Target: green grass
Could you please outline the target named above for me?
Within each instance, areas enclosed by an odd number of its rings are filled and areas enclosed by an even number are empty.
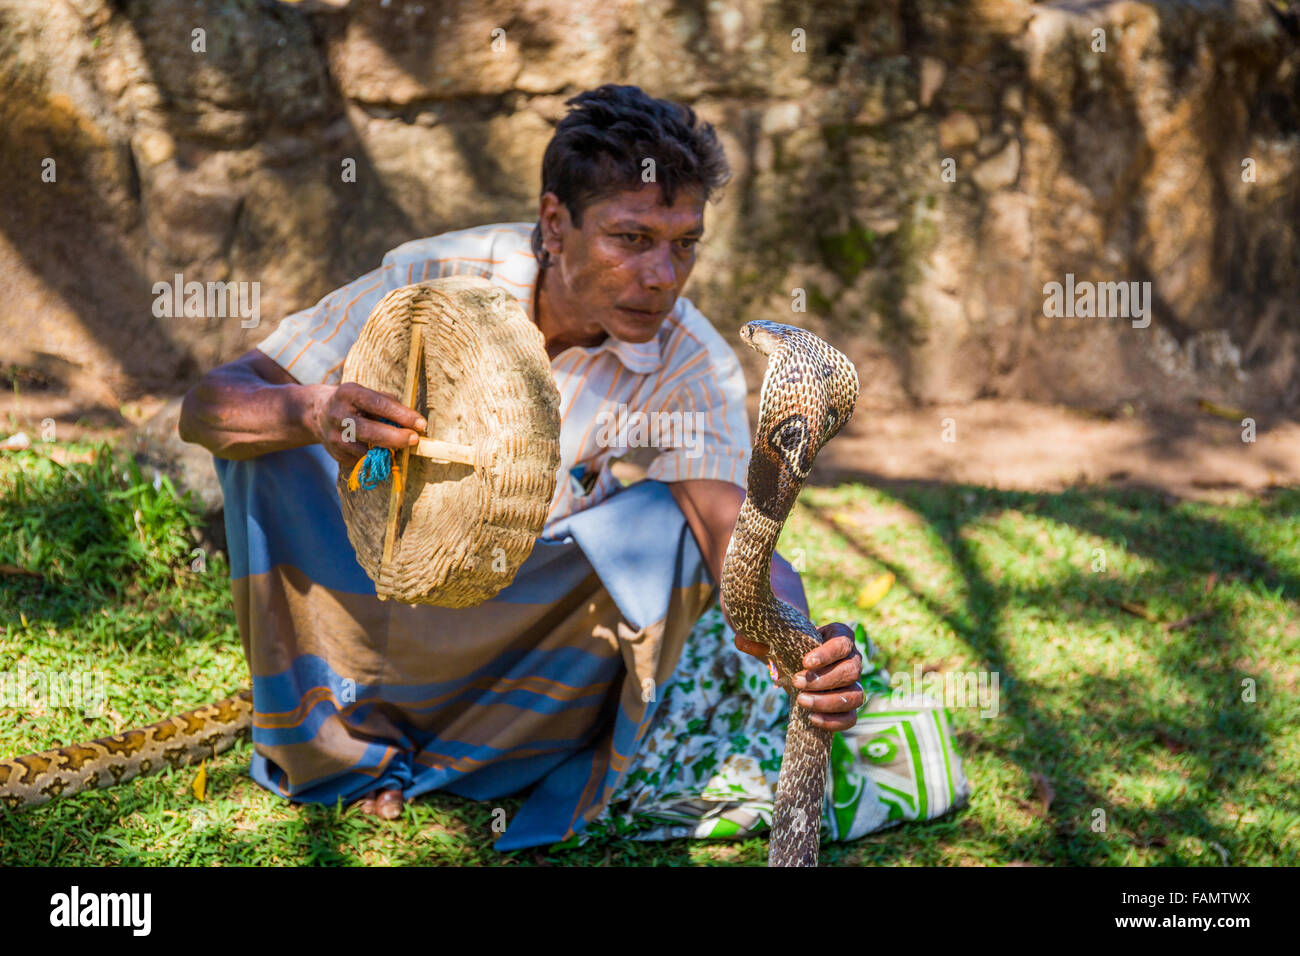
[[[963,486],[917,484],[884,489],[857,485],[808,489],[790,520],[780,550],[801,564],[817,621],[864,619],[889,669],[910,672],[916,662],[948,671],[991,670],[1000,674],[1000,713],[983,720],[976,709],[953,710],[958,746],[973,792],[969,806],[938,821],[903,826],[850,844],[824,845],[823,861],[837,865],[910,864],[1221,865],[1296,865],[1300,836],[1300,614],[1300,489],[1222,505],[1170,502],[1160,493],[1088,488],[1038,495]],[[108,684],[105,715],[88,719],[70,708],[0,708],[0,750],[7,756],[86,739],[147,722],[231,692],[246,680],[223,558],[207,554],[205,570],[192,571],[195,517],[164,481],[159,487],[102,452],[93,464],[59,466],[41,448],[0,458],[0,563],[36,570],[39,577],[0,573],[0,672],[99,670]],[[498,853],[491,848],[494,805],[513,815],[521,799],[480,803],[440,794],[418,800],[392,825],[327,807],[290,805],[250,782],[246,746],[209,764],[206,802],[191,793],[194,769],[172,771],[17,814],[0,811],[0,865],[291,864],[385,863],[702,865],[763,863],[766,843],[594,841],[579,849]],[[853,604],[863,583],[888,570],[898,582],[881,603],[865,613]],[[1255,681],[1255,702],[1241,699],[1246,678]],[[1039,778],[1055,793],[1044,812]],[[1092,829],[1097,810],[1105,811],[1106,831]]]

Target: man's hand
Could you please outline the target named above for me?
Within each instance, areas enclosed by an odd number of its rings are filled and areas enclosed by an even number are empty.
[[[394,398],[353,383],[337,385],[303,384],[256,348],[237,359],[209,371],[185,397],[178,426],[181,439],[207,447],[217,458],[243,460],[277,451],[319,443],[348,471],[367,450],[366,443],[397,449],[415,444],[427,425],[416,412],[403,406]],[[353,420],[355,431],[350,442],[342,441],[346,419]],[[398,427],[387,426],[375,419],[382,417],[398,423]]]
[[[401,404],[395,397],[369,389],[356,383],[344,383],[326,392],[319,393],[311,409],[310,420],[317,438],[328,453],[338,461],[343,472],[350,472],[357,460],[366,454],[369,446],[380,446],[396,450],[416,444],[427,427],[427,421],[413,410]],[[354,423],[354,441],[344,441],[343,430],[348,420]],[[386,418],[397,423],[397,427],[384,424],[378,418]]]
[[[864,692],[860,682],[862,659],[853,639],[853,632],[844,623],[834,622],[818,628],[824,640],[823,645],[804,658],[804,670],[793,676],[796,703],[812,712],[811,722],[822,729],[844,731],[856,724],[858,708],[864,703]],[[721,569],[727,547],[745,496],[744,490],[727,482],[703,479],[672,482],[669,486],[692,531],[716,582],[721,580]],[[773,559],[771,573],[771,584],[774,594],[808,616],[809,610],[798,574],[784,561]],[[768,658],[768,645],[745,638],[737,632],[735,643],[737,648],[766,662]],[[729,624],[735,628],[723,605],[723,612]]]
[[[834,622],[819,627],[824,643],[803,658],[804,669],[793,675],[793,690],[796,694],[795,702],[813,712],[809,722],[820,728],[830,731],[845,731],[856,724],[858,709],[864,704],[865,694],[859,681],[862,671],[862,658],[853,638],[853,631],[844,623]],[[744,637],[737,632],[735,642],[738,649],[767,662],[769,649],[767,645]]]

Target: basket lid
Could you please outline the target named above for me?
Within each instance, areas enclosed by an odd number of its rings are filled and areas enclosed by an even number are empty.
[[[456,276],[405,286],[386,295],[374,309],[345,360],[342,382],[355,382],[403,401],[413,330],[423,338],[423,374],[418,377],[414,408],[428,421],[427,438],[471,448],[478,465],[437,460],[411,451],[399,488],[401,496],[392,555],[384,566],[383,555],[392,479],[368,490],[349,490],[344,473],[337,479],[343,516],[358,562],[375,583],[377,594],[406,602],[456,608],[473,606],[491,598],[511,582],[541,533],[556,485],[560,456],[560,401],[542,335],[511,294],[480,277]]]

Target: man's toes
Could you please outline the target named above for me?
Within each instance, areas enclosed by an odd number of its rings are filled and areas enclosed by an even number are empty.
[[[393,789],[381,792],[376,802],[376,811],[380,817],[390,820],[395,819],[401,815],[403,807],[403,796],[400,790]]]
[[[368,815],[374,815],[376,808],[376,804],[375,795],[372,793],[353,803],[351,807],[363,814]]]

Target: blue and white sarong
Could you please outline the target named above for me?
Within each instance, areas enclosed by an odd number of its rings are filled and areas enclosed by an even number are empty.
[[[504,850],[559,841],[576,834],[608,802],[662,697],[652,689],[667,684],[690,631],[715,589],[689,528],[665,483],[644,481],[552,526],[508,587],[490,602],[463,610],[380,602],[347,537],[336,488],[337,464],[318,444],[239,461],[215,460],[224,492],[235,614],[251,673],[254,700],[252,776],[259,784],[293,800],[318,803],[350,802],[377,788],[400,788],[408,799],[439,788],[475,799],[494,799],[537,785],[495,846]]]

